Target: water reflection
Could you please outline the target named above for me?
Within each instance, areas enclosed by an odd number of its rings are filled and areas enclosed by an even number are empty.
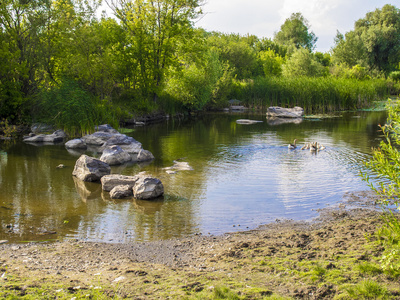
[[[229,231],[251,228],[278,218],[308,219],[316,215],[312,209],[338,202],[345,192],[368,189],[358,175],[363,160],[369,158],[372,146],[377,146],[381,138],[377,125],[385,122],[386,115],[382,113],[354,113],[338,118],[322,120],[305,120],[300,123],[269,124],[264,115],[220,114],[207,115],[195,120],[185,122],[173,120],[160,124],[136,129],[132,135],[156,156],[155,161],[145,164],[129,164],[112,168],[113,173],[132,175],[144,171],[160,178],[165,186],[166,195],[164,200],[151,202],[135,200],[112,201],[98,183],[84,183],[71,176],[76,159],[82,153],[72,153],[66,150],[63,145],[47,145],[37,146],[20,143],[0,143],[0,239],[15,241],[38,240],[60,238],[75,238],[93,241],[124,242],[164,239],[202,232],[216,234]],[[287,144],[295,138],[300,142],[318,141],[328,148],[316,155],[304,150],[288,151]],[[187,162],[194,170],[167,174],[164,168],[171,166],[176,159]],[[236,120],[245,118],[259,120],[264,122],[251,125],[236,124]],[[62,169],[55,168],[61,163],[68,167]]]

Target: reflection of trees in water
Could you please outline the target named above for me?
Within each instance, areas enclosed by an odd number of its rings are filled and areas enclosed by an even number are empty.
[[[312,163],[306,159],[293,160],[286,164],[288,142],[296,138],[302,141],[320,141],[329,148],[338,146],[368,153],[372,143],[380,137],[376,124],[385,122],[385,114],[366,114],[356,118],[352,115],[341,118],[318,121],[305,120],[300,124],[285,124],[277,126],[269,126],[264,116],[219,114],[203,116],[194,122],[180,123],[176,121],[137,129],[133,136],[155,155],[156,160],[147,165],[126,165],[113,168],[113,173],[132,175],[145,171],[161,179],[165,187],[166,195],[164,200],[155,202],[130,200],[112,202],[102,193],[100,184],[76,182],[71,175],[77,157],[69,153],[62,145],[38,147],[17,142],[6,149],[1,144],[0,157],[0,207],[0,228],[1,238],[10,239],[3,233],[9,230],[6,226],[12,224],[15,235],[20,234],[19,240],[28,240],[34,238],[30,225],[38,229],[54,230],[61,234],[97,237],[106,236],[111,238],[119,236],[121,240],[144,240],[161,239],[195,233],[202,224],[200,210],[209,182],[215,180],[225,172],[230,172],[232,176],[241,176],[241,169],[254,160],[245,152],[240,152],[241,157],[233,157],[232,148],[241,149],[247,145],[254,145],[282,147],[282,155],[271,158],[277,160],[275,167],[277,174],[280,187],[286,187],[285,191],[278,191],[290,199],[292,194],[298,192],[296,184],[314,172]],[[168,175],[162,168],[170,166],[180,157],[195,169],[191,171],[181,171],[173,175]],[[249,126],[235,124],[238,118],[259,119],[265,122]],[[251,155],[255,155],[259,152],[272,150],[255,147]],[[55,169],[61,162],[68,167],[64,169]],[[255,162],[252,167],[256,169],[260,167]]]

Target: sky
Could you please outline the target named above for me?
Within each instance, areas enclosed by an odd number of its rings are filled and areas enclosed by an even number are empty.
[[[314,32],[318,38],[316,45],[316,51],[327,52],[334,46],[334,38],[338,30],[343,34],[353,29],[355,21],[365,17],[366,13],[382,7],[386,4],[391,4],[399,8],[400,1],[362,0],[206,0],[207,2],[203,7],[204,14],[201,19],[196,21],[196,26],[201,27],[209,31],[217,31],[225,33],[238,33],[242,35],[250,34],[258,36],[260,38],[264,37],[273,39],[274,33],[279,31],[280,27],[291,14],[299,12],[308,20],[310,26],[310,30]]]

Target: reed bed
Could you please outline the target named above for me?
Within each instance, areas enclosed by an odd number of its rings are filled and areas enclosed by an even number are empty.
[[[306,113],[326,113],[330,112],[366,108],[372,105],[372,101],[381,100],[388,96],[390,92],[387,80],[383,79],[362,80],[330,77],[296,77],[292,78],[284,77],[270,77],[268,78],[261,77],[249,80],[236,81],[234,89],[230,98],[241,100],[243,104],[255,108],[263,108],[271,106],[291,107],[300,106],[304,108]]]

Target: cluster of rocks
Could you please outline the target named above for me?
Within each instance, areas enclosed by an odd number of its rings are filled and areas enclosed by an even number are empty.
[[[132,137],[120,133],[109,125],[101,125],[95,128],[98,130],[92,134],[84,136],[81,138],[71,140],[65,143],[65,148],[70,149],[85,150],[89,148],[94,151],[102,153],[100,160],[110,165],[118,165],[130,162],[139,162],[148,161],[154,159],[153,155],[149,150],[144,150],[141,143],[137,141]]]
[[[94,182],[101,182],[103,190],[109,192],[112,199],[120,199],[133,197],[137,199],[146,200],[156,199],[164,194],[164,188],[162,182],[158,179],[150,176],[144,175],[127,176],[116,174],[111,174],[111,168],[108,164],[100,160],[83,154],[76,162],[72,175],[83,181]]]
[[[164,191],[163,185],[159,179],[144,175],[126,176],[115,174],[111,174],[111,166],[116,165],[120,165],[131,162],[141,162],[153,160],[155,156],[149,151],[143,149],[142,144],[131,137],[120,133],[109,125],[101,125],[96,127],[96,132],[79,138],[70,140],[65,143],[65,147],[69,150],[89,150],[102,154],[99,159],[82,154],[76,162],[72,175],[84,182],[101,182],[104,191],[110,192],[110,197],[114,199],[118,199],[130,197],[146,200],[157,198],[163,195]],[[38,133],[50,128],[38,126],[30,129],[33,131],[27,136],[23,138],[23,142],[38,143],[59,143],[64,141],[68,137],[63,130],[57,130],[51,134],[44,134]],[[61,164],[56,168],[62,168],[65,166]]]

